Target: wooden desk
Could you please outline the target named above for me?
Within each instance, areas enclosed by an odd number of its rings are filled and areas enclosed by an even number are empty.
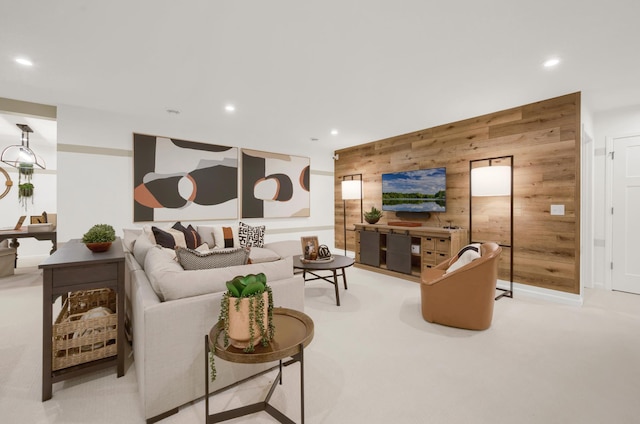
[[[48,240],[52,242],[52,248],[49,254],[53,254],[57,249],[57,231],[38,232],[18,231],[11,230],[7,231],[2,230],[4,231],[0,231],[0,241],[7,239],[11,240],[9,247],[17,249],[16,250],[15,262],[14,266],[17,266],[18,252],[19,243],[18,240],[20,238],[34,238],[38,240],[44,241]]]
[[[92,371],[110,366],[117,365],[117,377],[124,376],[124,348],[125,342],[124,315],[124,274],[125,270],[124,255],[121,241],[118,237],[107,252],[93,253],[79,240],[72,240],[66,243],[58,250],[38,266],[43,272],[43,354],[42,401],[52,398],[52,384],[57,382]],[[117,299],[117,355],[62,369],[52,372],[52,338],[53,310],[52,305],[59,296],[65,296],[71,292],[98,288],[109,288],[116,291]]]

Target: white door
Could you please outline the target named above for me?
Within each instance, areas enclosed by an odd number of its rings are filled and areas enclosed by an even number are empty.
[[[613,152],[612,231],[612,288],[616,290],[640,294],[640,135],[628,137],[613,138]]]

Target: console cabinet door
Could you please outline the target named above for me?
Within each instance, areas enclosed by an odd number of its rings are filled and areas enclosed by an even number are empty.
[[[407,274],[411,274],[411,236],[402,234],[392,234],[387,235],[387,268],[390,270],[400,272]]]
[[[360,231],[360,263],[368,265],[378,267],[380,266],[380,234],[376,231]]]

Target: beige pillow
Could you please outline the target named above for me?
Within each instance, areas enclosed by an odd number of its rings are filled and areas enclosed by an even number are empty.
[[[241,246],[239,239],[238,226],[214,226],[212,232],[213,234],[214,244],[213,248],[217,249],[226,248],[236,248]]]

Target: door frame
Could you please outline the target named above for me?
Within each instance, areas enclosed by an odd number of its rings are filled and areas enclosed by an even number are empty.
[[[636,137],[640,137],[640,132],[634,132],[619,135],[606,137],[605,156],[605,233],[607,238],[606,242],[605,257],[605,289],[610,291],[613,290],[613,271],[611,266],[613,255],[613,227],[611,210],[613,206],[613,164],[611,154],[614,150],[614,140]]]

